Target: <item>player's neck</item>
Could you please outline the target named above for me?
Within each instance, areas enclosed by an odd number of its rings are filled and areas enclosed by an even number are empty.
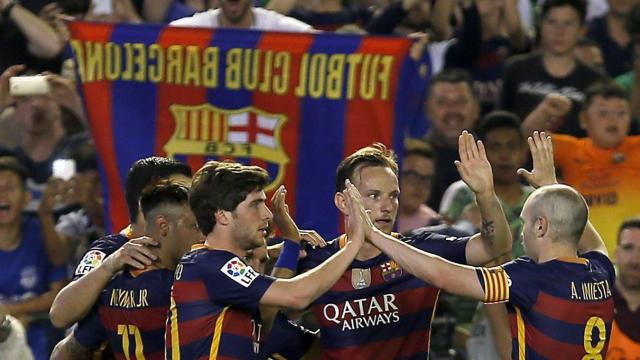
[[[16,223],[4,225],[0,225],[0,250],[6,251],[10,251],[15,249],[20,243],[21,239],[21,222],[19,221],[14,222]]]
[[[616,281],[615,287],[626,301],[628,306],[631,311],[637,311],[640,306],[640,289],[631,289],[625,286],[622,281]]]
[[[365,261],[373,258],[381,254],[381,251],[376,247],[372,244],[366,241],[359,251],[355,258],[357,260],[361,261]]]
[[[542,263],[556,259],[567,258],[575,259],[578,258],[576,248],[567,244],[558,242],[554,242],[547,244],[547,246],[541,249],[538,258],[538,263]]]
[[[130,239],[138,238],[139,237],[143,236],[145,232],[145,228],[144,224],[139,223],[135,222],[137,223],[131,223],[130,226],[131,231],[129,234]]]
[[[241,258],[245,256],[246,250],[242,249],[234,240],[231,234],[225,232],[219,227],[214,227],[213,231],[207,235],[204,243],[207,248],[213,250],[218,250],[227,251],[232,253]]]

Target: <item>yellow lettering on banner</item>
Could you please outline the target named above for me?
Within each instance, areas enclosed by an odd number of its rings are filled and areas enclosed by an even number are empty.
[[[76,56],[76,62],[81,81],[84,82],[86,81],[86,69],[84,51],[83,45],[80,41],[76,40],[70,40],[70,44]]]
[[[360,97],[365,100],[370,100],[374,98],[375,92],[374,76],[372,76],[376,66],[379,55],[373,56],[373,65],[372,63],[372,59],[370,55],[365,55],[364,60],[362,65],[360,81]]]
[[[330,99],[340,99],[342,95],[342,91],[343,77],[345,62],[345,54],[336,54],[331,56],[330,56],[328,64],[328,72],[326,82],[326,97]]]
[[[132,80],[133,76],[133,59],[132,44],[130,43],[124,43],[125,57],[125,65],[124,70],[121,75],[121,80]]]
[[[327,58],[326,54],[313,54],[311,57],[309,73],[310,74],[309,81],[309,93],[312,98],[319,98],[323,96],[324,90],[324,84],[326,69]]]
[[[281,95],[287,93],[289,88],[290,72],[290,63],[291,61],[290,54],[285,52],[279,52],[275,54],[274,68],[275,68],[280,70],[280,74],[274,76],[273,83],[273,89],[276,94]]]
[[[218,78],[219,56],[219,48],[215,47],[208,47],[204,50],[203,59],[203,67],[202,71],[203,77],[203,85],[209,88],[216,88],[218,85]]]
[[[98,81],[103,79],[104,73],[103,66],[101,66],[104,56],[102,44],[94,43],[86,43],[87,69],[87,81]],[[107,64],[109,64],[109,59],[107,59]]]
[[[299,78],[298,85],[295,90],[295,96],[302,97],[306,96],[308,64],[309,58],[309,54],[305,52],[302,56],[300,63],[300,73]]]
[[[347,57],[347,61],[349,69],[348,68],[347,91],[347,99],[351,100],[354,98],[355,94],[356,69],[358,64],[362,61],[362,54],[349,54]]]
[[[184,75],[182,85],[189,85],[200,86],[201,82],[201,77],[200,70],[201,64],[199,56],[199,48],[194,45],[190,45],[186,47],[186,57],[185,62]]]
[[[252,91],[256,89],[258,84],[259,73],[260,49],[253,50],[249,49],[244,49],[243,69],[242,73],[243,83],[243,88]]]
[[[183,68],[183,59],[182,46],[178,45],[171,45],[166,49],[167,55],[167,59],[166,74],[167,78],[165,79],[166,83],[171,84],[182,84],[182,79],[181,72]]]
[[[235,48],[231,49],[227,52],[226,63],[226,69],[225,74],[226,88],[235,90],[240,89],[241,81],[241,65],[242,49]]]
[[[105,50],[105,54],[104,61],[105,59],[106,76],[107,80],[112,81],[118,80],[120,78],[122,70],[122,51],[121,47],[114,43],[110,42],[106,44]],[[102,78],[102,75],[99,76]]]
[[[263,70],[262,76],[262,80],[259,86],[259,91],[263,93],[267,93],[271,91],[271,82],[273,67],[273,55],[274,55],[272,51],[267,51],[265,54]]]
[[[164,58],[164,54],[163,50],[161,46],[157,44],[151,44],[148,49],[148,59],[150,60],[154,59],[157,64],[148,64],[148,76],[150,81],[156,83],[161,82],[164,76],[164,69],[165,63]]]
[[[133,46],[133,63],[135,67],[135,71],[133,77],[134,81],[142,82],[146,81],[146,75],[147,55],[145,45],[141,43],[134,43]]]
[[[391,75],[394,60],[393,56],[389,55],[383,56],[381,61],[382,69],[378,74],[378,79],[381,85],[380,86],[381,92],[380,97],[383,101],[389,99]]]

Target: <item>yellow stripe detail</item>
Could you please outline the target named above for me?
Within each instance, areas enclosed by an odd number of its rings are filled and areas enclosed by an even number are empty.
[[[285,357],[277,353],[270,355],[270,359],[271,358],[275,360],[288,360]]]
[[[525,325],[519,308],[515,306],[516,316],[517,327],[518,345],[518,360],[526,360],[526,352]]]
[[[487,303],[491,301],[492,295],[492,285],[489,280],[488,273],[483,267],[481,270],[485,286],[485,297],[484,302]]]
[[[216,321],[213,337],[210,353],[209,360],[213,360],[217,359],[217,356],[219,348],[221,337],[222,328],[226,312],[229,307],[225,307],[218,317]]]
[[[177,314],[177,307],[175,301],[173,297],[171,297],[170,302],[170,311],[171,341],[171,356],[172,360],[180,360],[180,355],[179,334]]]

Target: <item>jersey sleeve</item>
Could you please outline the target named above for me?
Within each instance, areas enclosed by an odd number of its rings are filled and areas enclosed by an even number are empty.
[[[262,275],[255,271],[236,256],[229,255],[215,260],[213,267],[211,263],[203,263],[200,269],[208,293],[211,299],[220,303],[248,308],[252,308],[259,305],[260,300],[269,287],[275,280],[274,278]]]
[[[73,335],[81,345],[89,349],[97,349],[103,342],[107,341],[107,336],[105,328],[101,324],[98,311],[94,308],[85,318],[78,322],[73,331]]]
[[[608,256],[598,251],[591,251],[580,254],[580,257],[586,258],[600,268],[602,271],[607,273],[610,284],[612,286],[615,284],[616,274],[614,266],[612,262]]]
[[[95,241],[89,250],[85,253],[80,262],[75,269],[72,280],[75,281],[86,274],[93,269],[100,265],[106,257],[118,250],[122,245],[128,241],[128,239],[122,236],[106,236]]]
[[[529,258],[520,258],[500,266],[491,268],[476,268],[476,272],[480,283],[485,293],[484,303],[489,304],[509,301],[515,305],[521,306],[527,308],[531,307],[536,300],[538,287],[535,283],[536,274],[539,273],[538,265]]]
[[[466,264],[466,247],[470,237],[459,237],[437,234],[427,230],[416,230],[409,237],[405,238],[405,241],[417,248],[426,252],[437,255],[450,261],[460,264]]]

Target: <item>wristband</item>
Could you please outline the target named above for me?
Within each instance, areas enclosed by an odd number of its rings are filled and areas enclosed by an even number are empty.
[[[290,240],[285,239],[283,248],[281,253],[274,267],[279,268],[285,268],[295,272],[297,268],[298,258],[299,258],[300,244]]]

